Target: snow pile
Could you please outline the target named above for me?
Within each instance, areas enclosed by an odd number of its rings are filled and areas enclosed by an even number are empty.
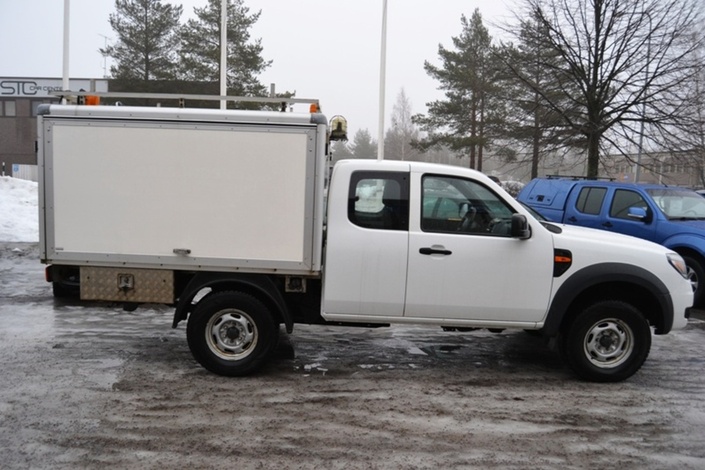
[[[38,242],[38,183],[0,175],[0,242]]]
[[[526,184],[518,181],[506,180],[508,181],[502,181],[500,184],[508,193],[514,197],[516,197],[520,191],[524,188],[525,185]]]

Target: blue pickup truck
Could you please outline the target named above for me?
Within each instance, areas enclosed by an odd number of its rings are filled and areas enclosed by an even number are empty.
[[[600,180],[592,180],[569,177],[548,177],[534,179],[523,188],[516,198],[551,221],[600,229],[629,235],[655,242],[675,251],[683,257],[687,265],[689,279],[694,289],[694,306],[705,306],[705,198],[690,189],[660,185],[646,185]]]

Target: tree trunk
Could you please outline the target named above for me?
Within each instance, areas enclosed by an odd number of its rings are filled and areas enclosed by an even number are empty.
[[[475,168],[479,171],[482,171],[483,161],[483,147],[481,143],[478,147],[477,167]],[[482,130],[480,134],[481,136],[482,134]]]
[[[476,161],[476,145],[477,123],[477,107],[476,98],[473,98],[471,112],[471,132],[470,136],[471,140],[470,153],[470,161],[469,166],[471,169],[475,169]]]
[[[479,136],[477,170],[482,172],[483,160],[484,138],[484,126],[485,96],[484,92],[481,92],[480,101],[480,107],[479,111],[480,117],[478,125],[479,130],[478,135]]]
[[[534,111],[534,120],[533,139],[532,148],[531,171],[531,178],[533,179],[538,177],[538,171],[540,150],[541,138],[542,134],[540,124],[540,119],[538,105]],[[535,95],[535,101],[538,102],[538,95]]]
[[[588,136],[588,144],[587,167],[586,176],[589,178],[597,178],[599,173],[599,153],[600,133],[596,131],[592,131]]]
[[[531,166],[531,178],[533,179],[538,177],[539,157],[540,135],[540,129],[535,128],[534,132],[533,143],[532,155]]]

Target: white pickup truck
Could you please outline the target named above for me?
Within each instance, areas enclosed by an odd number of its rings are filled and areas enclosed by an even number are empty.
[[[40,171],[40,248],[48,279],[58,285],[70,278],[80,278],[80,298],[137,304],[155,302],[175,305],[174,325],[188,319],[186,336],[194,358],[217,375],[241,376],[258,370],[270,358],[282,326],[290,333],[295,323],[374,327],[395,324],[421,324],[459,331],[481,328],[534,330],[556,341],[571,368],[583,379],[606,382],[623,380],[637,372],[649,354],[652,330],[661,335],[685,326],[693,295],[682,257],[657,244],[610,233],[540,221],[484,174],[468,169],[417,162],[350,160],[337,163],[329,176],[329,123],[321,113],[213,110],[152,107],[48,105],[40,107],[38,151]]]

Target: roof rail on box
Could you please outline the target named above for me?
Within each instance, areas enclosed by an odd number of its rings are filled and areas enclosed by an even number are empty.
[[[545,175],[549,179],[561,179],[584,180],[596,180],[615,181],[615,178],[611,177],[590,177],[579,175]]]
[[[55,96],[68,99],[73,98],[75,102],[85,101],[87,97],[109,98],[118,99],[142,99],[165,100],[174,100],[178,102],[179,107],[185,107],[186,100],[195,101],[224,101],[229,102],[275,104],[280,105],[284,112],[287,105],[296,104],[304,104],[315,105],[316,109],[320,109],[319,99],[272,97],[244,96],[214,95],[192,94],[166,93],[142,93],[120,92],[106,92],[64,91],[52,94]]]

